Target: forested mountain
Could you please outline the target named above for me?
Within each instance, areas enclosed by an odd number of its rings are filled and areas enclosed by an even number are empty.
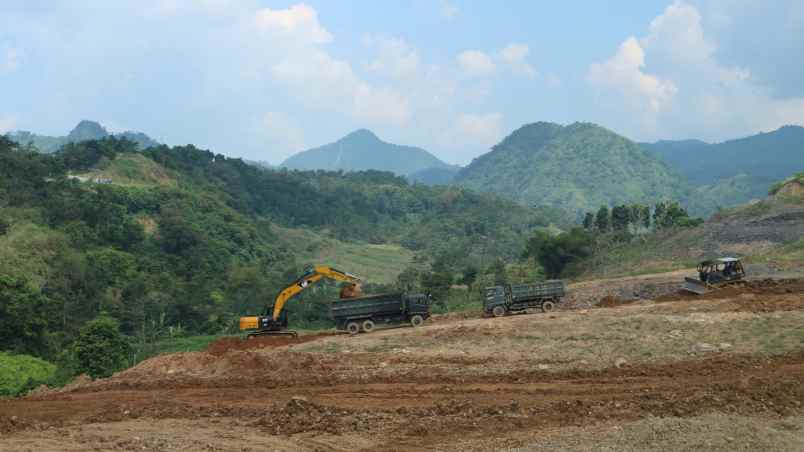
[[[425,150],[417,147],[405,146],[388,143],[381,140],[371,131],[365,129],[361,129],[351,133],[337,141],[320,147],[301,152],[287,159],[281,166],[292,169],[309,170],[343,170],[350,171],[373,170],[389,171],[399,175],[409,175],[418,171],[430,168],[454,168]]]
[[[661,158],[689,180],[695,187],[687,203],[691,210],[700,213],[709,214],[721,208],[735,206],[753,200],[764,198],[770,185],[774,182],[804,169],[804,128],[797,126],[784,126],[778,130],[714,144],[710,144],[699,140],[661,141],[654,143],[643,143],[642,146]]]
[[[597,125],[586,123],[576,123],[566,126],[545,122],[539,122],[521,127],[495,146],[492,151],[475,159],[456,176],[455,183],[474,190],[495,193],[531,205],[544,205],[576,212],[590,211],[601,206],[635,202],[649,203],[661,200],[686,198],[688,188],[684,179],[659,159],[631,141]]]
[[[310,253],[311,242],[279,239],[276,229],[305,231],[298,236],[327,236],[366,247],[393,244],[410,249],[422,265],[434,259],[457,270],[469,264],[485,266],[498,257],[512,259],[520,254],[525,237],[537,226],[547,224],[547,211],[540,212],[488,195],[477,194],[461,188],[411,185],[402,177],[386,172],[309,172],[268,170],[191,146],[177,147],[158,146],[139,152],[135,143],[115,137],[69,144],[53,155],[33,152],[0,135],[0,338],[3,348],[55,359],[86,322],[104,313],[118,320],[125,334],[146,336],[155,329],[171,327],[194,333],[230,331],[237,315],[257,312],[308,263],[295,258]],[[85,175],[98,171],[112,171],[127,177],[110,183],[95,183]],[[321,317],[321,312],[305,314],[308,304],[295,304],[289,308],[296,321]],[[325,284],[303,296],[332,297]]]
[[[667,162],[696,185],[712,185],[724,179],[740,175],[747,175],[765,187],[774,181],[785,178],[798,171],[804,170],[804,127],[796,126],[784,126],[772,132],[711,144],[696,140],[670,141],[661,141],[654,143],[643,143],[642,146],[648,149]]]
[[[156,146],[160,144],[142,132],[127,131],[119,134],[111,134],[103,127],[98,123],[93,121],[81,120],[76,126],[67,136],[56,137],[52,136],[39,135],[26,131],[16,131],[9,134],[9,137],[14,141],[23,145],[32,145],[45,154],[55,152],[66,144],[92,140],[98,140],[112,136],[120,138],[125,138],[137,144],[141,150],[149,147]]]

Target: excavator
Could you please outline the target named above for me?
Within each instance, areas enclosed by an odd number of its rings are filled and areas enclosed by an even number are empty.
[[[249,316],[240,318],[239,326],[241,331],[248,331],[247,338],[269,335],[285,335],[297,337],[297,331],[287,330],[287,314],[284,308],[289,299],[293,297],[314,283],[325,278],[349,283],[340,290],[340,298],[354,298],[359,297],[363,294],[360,285],[361,279],[355,275],[327,266],[316,265],[306,269],[304,273],[292,283],[283,289],[276,297],[273,304],[267,306],[263,316]]]

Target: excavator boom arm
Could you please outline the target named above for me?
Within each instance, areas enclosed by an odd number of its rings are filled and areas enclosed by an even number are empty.
[[[338,270],[328,266],[314,266],[309,269],[293,283],[281,291],[274,301],[272,317],[274,321],[278,320],[287,301],[313,283],[325,278],[341,281],[356,283],[360,282],[360,278],[349,273]]]

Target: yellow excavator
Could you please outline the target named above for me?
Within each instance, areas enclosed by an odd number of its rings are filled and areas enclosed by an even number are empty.
[[[360,286],[361,278],[328,266],[317,266],[310,267],[296,280],[280,292],[275,299],[273,304],[267,306],[263,316],[249,316],[240,318],[240,330],[248,331],[247,338],[268,335],[289,335],[297,338],[297,331],[287,330],[287,315],[284,308],[288,300],[314,283],[324,278],[350,283],[340,291],[340,298],[354,298],[363,295]]]

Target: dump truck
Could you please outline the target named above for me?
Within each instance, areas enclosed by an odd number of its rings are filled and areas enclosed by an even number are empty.
[[[706,294],[709,290],[731,285],[738,285],[742,284],[746,274],[744,268],[740,259],[733,257],[722,257],[722,258],[707,260],[700,263],[697,268],[698,278],[692,278],[686,277],[681,289],[685,291],[700,295]]]
[[[414,327],[421,326],[426,319],[430,317],[430,310],[431,300],[429,295],[412,293],[392,293],[386,294],[335,300],[330,303],[330,314],[335,323],[338,330],[345,331],[353,335],[362,332],[372,332],[377,325],[388,326],[392,325],[409,324]]]
[[[486,288],[486,296],[484,302],[484,313],[489,316],[501,317],[513,312],[519,312],[535,308],[540,309],[544,312],[551,312],[565,294],[565,283],[561,280],[548,280],[541,282],[493,286]]]

